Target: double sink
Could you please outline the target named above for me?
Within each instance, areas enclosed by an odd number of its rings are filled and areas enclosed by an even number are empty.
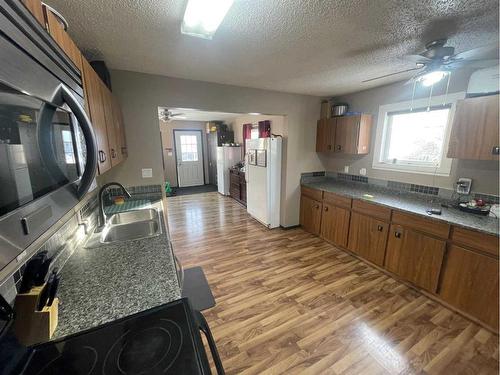
[[[101,244],[108,244],[121,241],[126,241],[142,239],[159,236],[162,232],[159,210],[152,208],[141,209],[126,211],[114,214],[108,218],[103,228],[97,228],[94,234],[87,243],[86,247],[97,247]]]

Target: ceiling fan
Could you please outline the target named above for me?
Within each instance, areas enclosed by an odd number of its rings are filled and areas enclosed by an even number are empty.
[[[166,122],[169,122],[173,120],[177,117],[180,119],[185,118],[185,114],[183,113],[174,113],[168,109],[160,109],[159,112],[159,119]]]
[[[422,82],[423,85],[430,86],[438,82],[454,70],[464,67],[477,68],[484,68],[498,64],[498,53],[495,53],[495,58],[491,59],[484,56],[493,51],[491,46],[482,47],[455,54],[455,48],[451,46],[446,46],[447,40],[444,38],[431,41],[425,45],[425,50],[419,54],[406,56],[406,59],[415,62],[416,67],[361,81],[364,83],[408,72],[414,71],[417,73],[407,82]]]

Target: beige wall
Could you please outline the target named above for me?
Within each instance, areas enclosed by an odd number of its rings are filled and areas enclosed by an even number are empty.
[[[450,176],[443,177],[428,175],[397,172],[372,169],[373,153],[376,130],[381,124],[377,124],[379,106],[394,103],[411,100],[413,86],[397,83],[336,98],[337,102],[345,102],[349,104],[349,110],[372,113],[374,122],[372,130],[371,151],[368,156],[352,157],[333,155],[321,155],[326,170],[341,172],[347,164],[350,168],[349,174],[359,174],[360,168],[366,168],[368,177],[378,178],[454,189],[458,177],[468,177],[473,179],[473,191],[498,195],[498,181],[499,177],[498,162],[487,161],[454,160]],[[455,73],[451,76],[449,93],[466,91],[470,72],[463,71],[459,73]],[[446,88],[444,83],[434,88],[433,95],[443,95]],[[430,89],[417,89],[416,98],[428,97]]]
[[[144,185],[154,183],[162,183],[163,178],[160,134],[157,113],[157,107],[186,107],[209,111],[222,111],[236,113],[249,113],[253,112],[285,115],[288,133],[286,157],[287,161],[283,179],[285,182],[282,195],[285,203],[282,207],[281,224],[285,226],[297,225],[299,221],[300,173],[325,170],[315,150],[316,124],[320,108],[320,98],[311,96],[291,94],[181,79],[123,71],[111,71],[113,86],[113,92],[118,98],[122,106],[129,153],[127,160],[101,177],[99,182],[118,181],[126,185]],[[153,168],[153,179],[141,179],[141,168]]]
[[[169,122],[159,121],[163,151],[164,172],[166,181],[169,181],[172,187],[178,187],[174,139],[174,130],[201,130],[202,141],[205,183],[207,183],[208,175],[207,141],[206,134],[206,123],[199,121],[181,121],[176,120]]]

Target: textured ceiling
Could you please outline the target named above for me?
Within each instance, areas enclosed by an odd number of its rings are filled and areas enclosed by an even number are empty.
[[[403,60],[400,56],[421,52],[426,41],[447,36],[451,45],[459,52],[490,43],[498,43],[498,0],[236,0],[213,39],[205,40],[180,34],[180,25],[187,0],[46,0],[66,17],[70,24],[69,32],[87,55],[104,59],[110,68],[158,74],[183,78],[296,93],[319,95],[333,95],[357,91],[410,77],[405,75],[368,83],[360,81],[402,69],[414,67],[413,63]]]

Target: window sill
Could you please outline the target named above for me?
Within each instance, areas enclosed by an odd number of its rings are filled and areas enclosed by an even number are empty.
[[[412,167],[397,165],[378,163],[372,165],[372,168],[378,170],[383,170],[411,174],[418,174],[438,176],[445,177],[449,177],[451,174],[451,167],[449,170],[447,169],[419,167]]]

